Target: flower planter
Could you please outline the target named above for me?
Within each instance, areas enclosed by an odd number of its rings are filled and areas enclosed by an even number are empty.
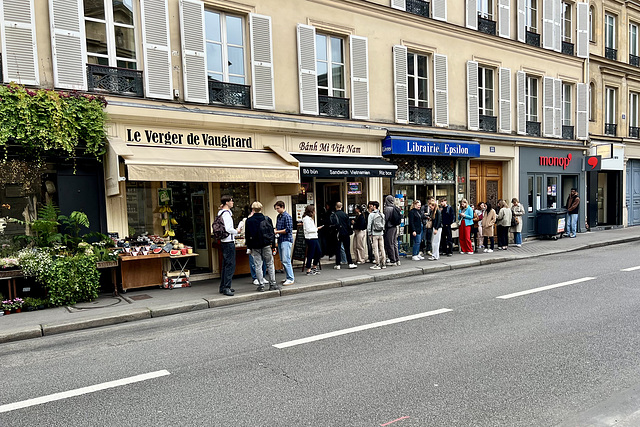
[[[21,311],[21,308],[18,308],[14,309],[14,312],[17,313],[21,313],[22,309]]]
[[[10,310],[6,310],[5,309],[4,314],[7,315],[11,314],[11,311]]]
[[[116,260],[114,261],[98,261],[96,264],[97,268],[100,269],[108,268],[113,267],[117,267],[118,265],[118,261]]]

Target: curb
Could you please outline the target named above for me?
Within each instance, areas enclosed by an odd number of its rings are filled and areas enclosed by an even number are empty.
[[[150,313],[152,318],[154,318],[177,314],[201,310],[209,308],[209,302],[204,299],[188,303],[183,302],[179,305],[167,305],[158,307],[153,309],[149,308]]]
[[[299,287],[293,288],[284,287],[280,292],[281,296],[292,295],[300,293],[321,290],[336,288],[342,286],[341,280],[329,280],[327,281],[310,285],[304,285]]]
[[[0,343],[4,343],[29,339],[42,337],[43,333],[40,326],[32,326],[21,329],[10,331],[0,333]]]
[[[243,295],[234,296],[233,298],[225,297],[218,297],[204,300],[208,302],[208,308],[221,307],[238,304],[240,303],[253,301],[271,298],[280,296],[280,291],[265,291],[263,292],[254,292],[249,294]]]
[[[75,331],[103,326],[106,326],[151,318],[151,311],[146,308],[142,309],[136,309],[126,313],[119,314],[103,317],[72,322],[47,325],[41,325],[42,329],[42,335],[45,336]]]

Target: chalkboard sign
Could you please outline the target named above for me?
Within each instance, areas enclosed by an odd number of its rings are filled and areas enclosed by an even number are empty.
[[[292,260],[305,261],[306,245],[306,240],[304,236],[303,225],[298,223],[296,236],[292,253]]]

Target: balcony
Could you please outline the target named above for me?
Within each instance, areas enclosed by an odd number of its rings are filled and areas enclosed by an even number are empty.
[[[532,46],[540,47],[540,35],[534,32],[532,32],[528,30],[526,30],[526,32],[525,43]]]
[[[429,2],[421,0],[406,0],[406,11],[413,14],[429,18],[429,10],[430,6]]]
[[[493,116],[481,115],[479,115],[479,130],[487,132],[497,132],[497,117]]]
[[[574,126],[570,126],[564,125],[562,127],[562,139],[574,139]]]
[[[526,121],[526,134],[530,136],[538,136],[538,138],[541,134],[541,126],[540,122],[538,122]]]
[[[574,44],[569,42],[562,41],[561,52],[561,53],[572,56],[574,55]]]
[[[616,136],[617,132],[617,124],[605,123],[605,132],[604,130],[605,135],[612,136]]]
[[[215,80],[208,80],[209,100],[209,104],[230,106],[237,107],[250,108],[251,106],[250,86],[238,84],[223,82]]]
[[[320,115],[341,118],[349,118],[349,98],[332,97],[324,95],[318,95],[319,107],[319,111]]]
[[[88,91],[114,94],[138,97],[144,97],[143,75],[142,71],[124,68],[111,67],[93,64],[87,64],[87,69]]]
[[[409,106],[409,123],[420,125],[428,126],[432,126],[432,109],[430,108],[413,106]]]
[[[605,48],[605,56],[607,59],[614,60],[614,61],[617,60],[617,49],[606,47]]]
[[[640,57],[635,55],[629,54],[629,64],[637,67],[640,66]]]
[[[629,137],[631,138],[640,139],[640,127],[629,126]]]
[[[492,35],[496,35],[496,22],[489,19],[483,17],[479,15],[478,18],[478,31],[479,31],[483,33]]]

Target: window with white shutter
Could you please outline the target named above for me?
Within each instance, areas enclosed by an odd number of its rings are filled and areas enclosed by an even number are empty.
[[[543,135],[546,137],[554,137],[554,79],[551,77],[544,77],[543,80]]]
[[[563,4],[562,0],[554,0],[554,30],[553,34],[554,38],[554,50],[560,52],[562,47],[562,20],[563,12],[562,8]]]
[[[430,95],[429,82],[430,75],[429,68],[429,57],[425,55],[415,52],[408,52],[406,56],[407,66],[406,75],[408,86],[409,122],[415,124],[432,126],[433,122],[432,110],[429,106]]]
[[[316,64],[316,32],[314,27],[302,24],[298,24],[297,29],[299,82],[300,102],[300,110],[301,114],[310,114],[319,115],[318,86]]]
[[[526,73],[518,70],[517,75],[517,120],[517,133],[522,135],[526,134],[526,114],[527,110],[526,105]]]
[[[498,36],[505,38],[511,38],[511,31],[510,33],[511,26],[510,3],[511,0],[499,0],[498,7]]]
[[[562,116],[563,118],[562,111],[562,91],[563,87],[562,84],[562,80],[558,79],[554,79],[554,135],[557,139],[562,137]]]
[[[205,18],[204,3],[198,0],[180,0],[180,15],[182,58],[184,97],[185,101],[208,104],[209,100],[209,93],[207,79],[206,49],[204,24]]]
[[[436,126],[447,127],[449,124],[448,99],[448,63],[446,55],[438,54],[434,54],[434,89],[435,94],[434,113],[434,122]]]
[[[21,84],[34,85],[39,85],[39,75],[35,29],[33,0],[0,0],[0,36],[2,43],[2,57],[3,81],[8,82],[13,81]]]
[[[561,137],[564,139],[574,139],[575,136],[573,124],[573,85],[566,83],[562,83],[562,104],[561,121],[562,119],[561,128]]]
[[[467,61],[467,108],[468,130],[479,130],[479,116],[478,95],[479,91],[478,82],[478,63],[474,61]]]
[[[400,123],[407,124],[409,120],[408,83],[407,66],[407,48],[400,45],[393,46],[394,86],[395,123]]]
[[[250,14],[250,34],[251,44],[253,104],[254,108],[258,109],[275,110],[275,97],[272,42],[271,17],[254,14]]]
[[[54,87],[77,90],[87,90],[87,77],[85,63],[86,51],[83,16],[83,0],[49,0],[49,17],[51,28],[52,62],[53,67]]]
[[[525,0],[517,0],[517,40],[524,43],[526,39],[527,15],[526,10]]]
[[[499,131],[505,133],[511,133],[511,70],[507,68],[500,68],[499,71],[499,121]]]
[[[577,57],[586,58],[589,56],[589,40],[590,16],[588,3],[578,3],[576,6],[577,13],[576,26],[576,45]]]
[[[321,115],[346,118],[350,117],[349,99],[347,98],[346,83],[345,38],[315,33],[316,68],[319,111]]]
[[[169,17],[167,0],[141,0],[142,25],[144,68],[145,95],[151,98],[172,99],[172,77],[171,52],[169,34]],[[87,38],[89,33],[87,29]]]
[[[549,49],[553,50],[555,47],[555,7],[554,9],[555,0],[543,0],[543,25],[542,32],[543,46],[545,49]]]
[[[481,0],[466,0],[466,27],[471,29],[478,30],[478,9],[479,3],[483,1]]]
[[[351,92],[352,118],[357,119],[369,119],[369,82],[368,59],[368,39],[365,37],[355,36],[351,35],[350,40],[351,66]]]
[[[391,0],[391,7],[396,9],[403,10],[403,11],[406,10],[406,0]]]
[[[432,0],[432,6],[433,10],[432,13],[432,18],[438,20],[447,21],[447,0]]]
[[[576,135],[577,139],[587,139],[588,135],[588,114],[587,110],[588,106],[588,85],[584,83],[578,83],[577,86],[576,117]]]

